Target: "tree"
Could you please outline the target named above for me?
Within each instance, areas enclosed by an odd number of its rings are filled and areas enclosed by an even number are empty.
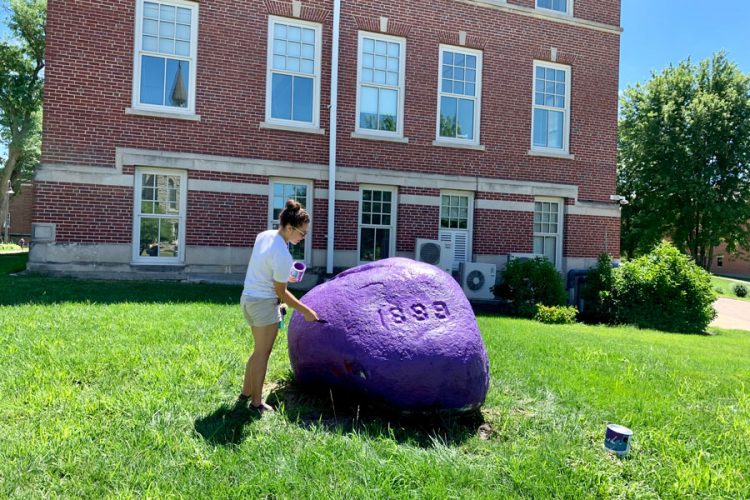
[[[694,66],[689,59],[655,74],[645,85],[627,89],[621,101],[621,117],[619,125],[618,190],[630,202],[622,210],[622,251],[630,257],[647,252],[664,238],[668,238],[682,251],[690,254],[698,265],[710,268],[713,248],[723,241],[731,252],[739,246],[750,247],[750,85],[750,76],[742,74],[722,51]]]
[[[8,206],[8,186],[12,184],[17,192],[23,178],[29,178],[39,160],[43,90],[46,12],[46,0],[11,0],[8,25],[12,37],[10,41],[0,41],[0,139],[7,148],[7,154],[0,176],[0,221],[6,221]]]

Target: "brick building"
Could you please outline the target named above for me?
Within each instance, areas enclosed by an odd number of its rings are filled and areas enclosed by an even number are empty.
[[[750,279],[750,252],[741,248],[732,253],[727,252],[725,243],[714,249],[713,256],[713,261],[711,264],[711,272],[720,275]]]
[[[591,265],[600,251],[619,256],[619,208],[614,202],[620,20],[620,0],[433,0],[422,2],[341,1],[327,0],[277,1],[83,0],[48,4],[43,160],[35,179],[34,242],[28,266],[37,271],[131,277],[243,277],[254,235],[272,226],[287,197],[299,199],[312,214],[311,234],[293,252],[315,269],[330,270],[388,256],[414,256],[416,238],[451,241],[456,260],[504,264],[509,254],[546,254],[562,272]]]

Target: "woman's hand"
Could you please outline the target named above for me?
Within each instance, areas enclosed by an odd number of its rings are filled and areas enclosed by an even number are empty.
[[[313,310],[308,308],[304,311],[302,311],[302,313],[306,321],[310,322],[317,321],[319,320],[317,313]]]

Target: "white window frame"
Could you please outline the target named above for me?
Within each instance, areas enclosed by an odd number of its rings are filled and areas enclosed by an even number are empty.
[[[480,145],[481,106],[483,54],[481,50],[472,49],[444,44],[439,44],[439,59],[437,79],[437,99],[436,118],[435,143]],[[444,95],[464,99],[472,99],[468,96],[448,93],[442,93],[442,79],[443,55],[445,50],[449,51],[462,53],[466,55],[472,55],[477,57],[476,78],[476,91],[474,99],[475,103],[474,124],[473,122],[474,134],[474,139],[469,139],[445,137],[440,135],[440,115],[441,97]]]
[[[475,201],[474,192],[451,190],[441,190],[438,202],[438,239],[442,241],[449,241],[442,235],[457,231],[467,231],[466,252],[466,262],[471,262],[473,259],[473,224]],[[468,216],[466,229],[454,228],[441,228],[442,195],[449,196],[468,197]],[[458,269],[458,265],[460,261],[456,260],[454,255],[453,269]],[[453,243],[452,237],[450,242]]]
[[[533,250],[533,238],[537,236],[548,236],[555,235],[557,239],[556,243],[555,256],[556,261],[554,264],[558,271],[562,271],[563,246],[564,224],[565,206],[564,199],[549,197],[535,197],[534,204],[538,202],[545,203],[556,203],[558,206],[558,229],[556,233],[538,233],[534,231],[533,224],[533,216],[536,212],[535,205],[532,214],[532,252]],[[544,256],[543,254],[535,254],[537,255]]]
[[[304,262],[309,268],[312,263],[312,248],[313,224],[313,182],[310,180],[306,180],[290,178],[280,178],[274,177],[269,179],[268,225],[268,229],[273,229],[273,225],[276,222],[273,218],[273,210],[274,184],[282,184],[305,185],[307,188],[307,197],[305,209],[308,213],[311,220],[304,240],[305,250],[305,257]]]
[[[531,151],[556,154],[569,154],[570,123],[571,109],[571,98],[570,100],[572,82],[571,77],[571,66],[561,64],[535,60],[533,63],[532,76],[531,101],[532,105],[531,114],[530,147]],[[563,137],[562,148],[543,147],[534,145],[534,132],[535,128],[534,117],[536,108],[549,109],[559,112],[559,108],[555,108],[542,105],[537,105],[535,102],[536,71],[538,67],[550,68],[565,71],[566,76],[565,99],[565,106],[563,116]]]
[[[185,262],[186,244],[186,228],[187,190],[187,172],[183,170],[178,170],[159,168],[145,168],[137,167],[134,173],[133,218],[132,225],[132,263],[141,265],[181,265]],[[178,257],[144,257],[140,255],[140,226],[142,183],[143,174],[149,174],[176,177],[180,177],[180,185],[178,245],[181,250]]]
[[[197,58],[199,3],[182,0],[151,0],[152,3],[166,4],[191,9],[191,25],[190,58],[173,54],[169,55],[156,52],[151,52],[142,50],[143,37],[144,3],[150,0],[136,0],[135,30],[134,71],[132,93],[132,109],[190,115],[194,115],[196,106],[196,92]],[[141,72],[141,58],[143,54],[167,58],[190,61],[190,83],[188,91],[188,105],[184,108],[165,105],[145,104],[140,102]]]
[[[361,31],[358,33],[357,66],[357,82],[356,97],[355,120],[355,130],[357,134],[374,136],[404,138],[404,125],[405,79],[406,43],[406,38],[369,32]],[[399,44],[399,81],[397,87],[384,84],[366,83],[365,86],[378,88],[391,89],[396,89],[398,92],[397,127],[395,132],[381,130],[362,128],[360,126],[360,102],[363,83],[362,76],[363,42],[365,38],[369,38]]]
[[[267,51],[266,89],[265,116],[265,123],[305,129],[318,129],[320,121],[321,71],[322,59],[322,25],[318,23],[276,16],[268,16]],[[313,74],[295,72],[273,69],[273,51],[274,23],[299,26],[305,28],[311,28],[315,30],[315,49],[314,62],[315,70]],[[312,122],[305,122],[288,119],[272,118],[272,76],[274,72],[296,76],[313,77],[313,111]]]
[[[573,4],[574,0],[566,0],[566,11],[560,11],[555,9],[551,9],[546,7],[539,6],[539,0],[535,0],[535,8],[541,11],[553,13],[559,15],[573,16]]]
[[[395,257],[397,224],[398,202],[398,189],[394,186],[374,185],[360,184],[357,218],[357,244],[356,257],[359,264],[363,264],[376,261],[364,261],[360,260],[361,250],[361,231],[363,227],[389,227],[391,231],[391,237],[389,243],[389,257]],[[367,224],[362,225],[363,195],[363,190],[387,191],[391,193],[391,204],[392,208],[391,217],[391,222],[390,226]]]

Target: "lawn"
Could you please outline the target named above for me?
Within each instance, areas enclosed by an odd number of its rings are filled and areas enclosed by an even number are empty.
[[[351,407],[334,395],[302,395],[290,380],[285,332],[280,335],[270,362],[267,390],[278,411],[262,418],[233,407],[252,340],[239,310],[237,286],[89,282],[55,278],[0,276],[0,497],[162,497],[169,496],[235,498],[390,497],[467,498],[528,497],[750,497],[750,366],[750,333],[714,330],[714,336],[678,335],[645,330],[583,326],[547,326],[529,321],[480,315],[478,319],[491,361],[491,388],[481,413],[465,417],[399,418],[376,413],[369,407]],[[620,460],[603,450],[604,429],[607,422],[621,423],[635,432],[630,456]]]
[[[718,296],[723,297],[741,300],[746,300],[750,301],[750,281],[743,280],[732,278],[723,277],[715,275],[711,275],[712,284]],[[734,292],[734,287],[739,284],[744,285],[748,291],[748,295],[743,298],[737,296]]]

